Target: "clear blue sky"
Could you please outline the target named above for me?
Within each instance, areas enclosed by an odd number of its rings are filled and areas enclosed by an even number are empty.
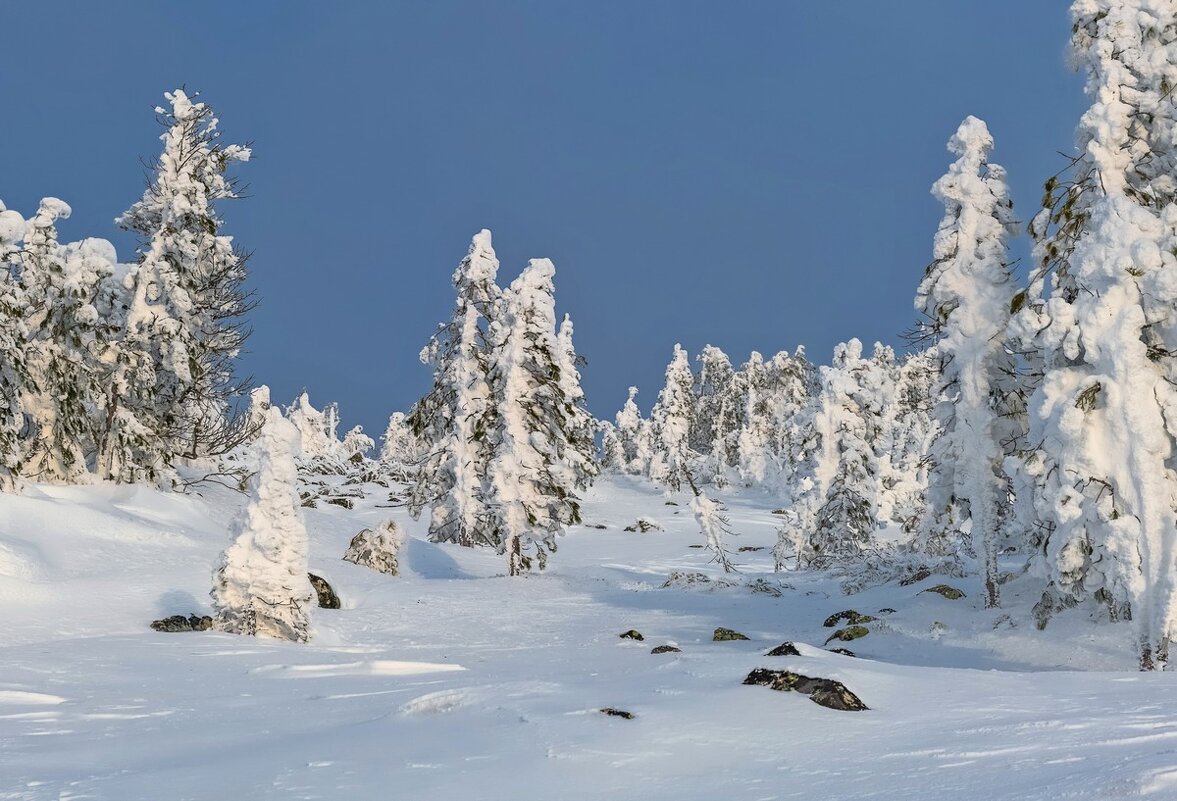
[[[816,360],[826,361],[835,342],[854,336],[898,344],[941,212],[928,190],[949,162],[944,143],[966,114],[988,121],[1023,219],[1036,209],[1043,179],[1061,167],[1083,104],[1080,79],[1066,67],[1067,3],[1018,0],[679,2],[449,2],[45,2],[6,7],[0,195],[8,206],[29,214],[43,194],[64,198],[76,211],[61,235],[111,237],[127,261],[134,247],[110,222],[142,192],[140,162],[159,152],[152,111],[163,91],[183,83],[217,108],[228,141],[253,141],[256,158],[238,171],[253,196],[223,209],[228,231],[254,253],[251,281],[262,301],[243,367],[285,400],[305,385],[315,403],[340,400],[346,425],[359,421],[376,436],[391,410],[404,409],[427,388],[429,376],[415,355],[452,306],[450,275],[479,227],[493,229],[505,285],[532,256],[554,259],[559,309],[574,318],[590,408],[612,416],[631,383],[642,387],[643,408],[652,403],[676,340],[694,352],[712,342],[741,362],[753,348],[769,354],[804,343]]]

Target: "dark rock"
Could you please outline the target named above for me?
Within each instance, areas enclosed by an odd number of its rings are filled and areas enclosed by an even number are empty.
[[[618,717],[628,720],[634,719],[636,714],[620,709],[607,707],[605,708],[601,708],[599,711],[607,716]]]
[[[826,627],[831,628],[838,625],[843,620],[850,624],[854,625],[872,622],[876,620],[874,617],[862,614],[854,610],[845,610],[828,617],[823,624]]]
[[[801,656],[801,654],[792,642],[787,641],[774,648],[765,654],[767,656]]]
[[[705,546],[700,544],[692,544],[687,546],[688,548],[695,549],[701,549],[705,548]]]
[[[749,589],[754,593],[765,594],[775,597],[782,597],[783,593],[779,586],[775,586],[763,578],[758,578],[748,584]]]
[[[828,649],[830,652],[839,654],[850,657],[855,657],[856,659],[856,654],[848,649],[840,647]]]
[[[930,577],[931,571],[926,568],[921,568],[915,572],[915,573],[899,582],[900,586],[909,586],[924,580]]]
[[[763,546],[742,546],[737,549],[737,551],[742,553],[747,552],[757,552],[762,551],[767,549]]]
[[[194,614],[189,616],[177,615],[153,621],[149,626],[154,630],[162,632],[175,632],[204,631],[212,628],[212,618],[208,616],[198,616]]]
[[[680,505],[676,502],[672,501],[667,501],[663,504],[666,506],[676,506]]]
[[[772,510],[771,514],[776,515],[784,515],[788,514],[788,510],[783,508],[780,508]]]
[[[340,599],[326,580],[321,577],[314,574],[308,573],[308,578],[316,592],[318,597],[318,607],[328,609],[341,609],[341,604]]]
[[[952,600],[956,600],[965,597],[965,593],[960,590],[945,584],[942,584],[923,590],[920,594],[927,592],[938,594],[947,599]]]
[[[305,508],[317,508],[317,504],[315,498],[307,498],[302,501],[301,506]]]
[[[632,639],[638,641],[643,641],[644,637],[641,633],[636,630],[631,629],[619,635],[620,638],[625,638]]]
[[[707,584],[711,584],[711,580],[706,574],[695,572],[688,572],[674,571],[669,574],[667,581],[660,587],[667,588]]]
[[[594,529],[603,530],[607,528],[604,524],[585,524],[585,527]]]
[[[878,610],[879,614],[887,615],[894,614],[897,610],[887,607],[885,607]]]
[[[354,508],[354,504],[351,498],[345,497],[334,497],[325,499],[326,503],[338,506],[350,510]]]
[[[859,625],[853,625],[845,628],[834,631],[824,644],[828,644],[831,641],[835,640],[847,642],[866,636],[870,633],[869,629]]]
[[[647,533],[651,531],[662,531],[662,528],[652,521],[646,518],[638,518],[631,526],[626,526],[623,530],[627,532],[634,532]]]
[[[722,627],[717,627],[713,633],[713,641],[724,641],[749,640],[748,637],[734,630]]]
[[[808,677],[793,672],[758,668],[749,673],[742,683],[746,685],[766,686],[774,690],[785,692],[798,692],[808,695],[813,702],[828,708],[845,711],[861,711],[869,709],[858,697],[841,683],[830,679]]]
[[[658,646],[651,650],[651,654],[659,654],[676,652],[677,653],[681,652],[681,649],[675,646],[666,644]]]

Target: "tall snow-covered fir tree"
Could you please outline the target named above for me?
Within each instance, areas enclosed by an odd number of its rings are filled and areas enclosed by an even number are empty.
[[[748,486],[778,485],[780,477],[778,455],[775,446],[777,431],[773,411],[772,390],[768,368],[759,352],[753,351],[748,361],[741,367],[737,379],[744,404],[744,408],[737,440],[737,465],[741,480]]]
[[[233,543],[223,552],[214,572],[213,601],[216,628],[223,631],[303,642],[310,638],[309,610],[314,594],[307,572],[308,536],[301,515],[295,458],[300,449],[298,430],[274,407],[269,407],[258,440],[259,470],[252,482],[251,499],[235,523]]]
[[[420,456],[420,446],[408,423],[404,412],[394,412],[390,417],[384,433],[381,438],[381,445],[379,454],[380,472],[395,481],[410,481]]]
[[[638,387],[629,387],[627,400],[615,417],[615,429],[622,456],[622,472],[638,475],[647,473],[650,460],[649,441],[647,423],[643,418],[635,400],[638,393]]]
[[[499,551],[507,555],[509,575],[518,575],[530,568],[533,556],[541,570],[566,525],[580,522],[576,475],[566,464],[567,454],[578,447],[572,441],[580,435],[577,416],[568,405],[560,375],[554,304],[554,267],[548,259],[533,259],[510,287],[503,297],[503,315],[491,325],[493,346],[489,374],[493,416],[488,438],[491,453],[485,483],[486,531]]]
[[[79,483],[88,473],[87,454],[95,444],[96,401],[104,394],[105,369],[97,358],[112,336],[112,323],[101,319],[95,305],[101,284],[114,273],[114,248],[100,239],[62,246],[57,239],[56,220],[70,217],[70,206],[55,198],[44,198],[27,228],[19,278],[28,306],[26,322],[29,336],[24,356],[29,379],[22,405],[29,417],[30,439],[26,449],[25,476],[40,482]]]
[[[718,347],[706,345],[697,358],[700,368],[696,377],[694,419],[692,425],[692,450],[708,458],[700,477],[720,488],[728,484],[728,468],[735,466],[742,409],[736,391],[735,371],[728,356]]]
[[[0,203],[0,489],[10,491],[19,486],[25,456],[22,435],[25,428],[25,415],[20,401],[27,387],[27,371],[25,367],[25,353],[28,336],[24,293],[16,277],[17,263],[26,226],[23,216]]]
[[[1027,458],[1039,480],[1036,509],[1042,527],[1037,564],[1050,583],[1039,610],[1043,623],[1053,606],[1093,597],[1106,604],[1113,617],[1131,614],[1142,670],[1166,666],[1177,613],[1177,452],[1174,447],[1177,426],[1177,234],[1177,128],[1173,89],[1177,84],[1177,3],[1154,0],[1077,0],[1071,5],[1074,53],[1087,72],[1086,90],[1093,103],[1078,125],[1079,156],[1067,183],[1047,182],[1047,207],[1033,222],[1040,267],[1015,325],[1024,342],[1036,349],[1044,374],[1030,401],[1030,442],[1042,444]]]
[[[667,368],[665,384],[651,413],[650,421],[652,448],[649,477],[675,491],[679,490],[687,477],[692,456],[690,445],[690,431],[693,415],[694,400],[693,389],[694,379],[687,353],[680,344],[676,344],[673,357]]]
[[[597,422],[587,410],[579,369],[584,360],[577,355],[573,343],[573,325],[569,316],[565,315],[558,329],[555,354],[555,364],[558,371],[559,387],[564,405],[564,414],[567,419],[565,438],[567,445],[561,453],[560,460],[568,474],[567,479],[577,489],[586,489],[601,470],[597,463],[595,437]]]
[[[232,413],[234,404],[242,389],[234,376],[234,362],[247,334],[242,318],[251,304],[243,288],[245,257],[221,231],[222,222],[215,207],[218,201],[236,197],[234,181],[225,174],[231,163],[249,160],[249,148],[221,143],[217,119],[208,104],[193,101],[182,89],[165,94],[169,107],[155,109],[165,130],[163,151],[143,197],[117,220],[120,226],[139,235],[141,243],[138,265],[128,278],[132,290],[122,340],[106,358],[113,368],[102,433],[99,466],[102,477],[118,481],[154,479],[181,459],[222,454],[248,438],[243,416]]]
[[[1015,360],[1006,344],[1011,304],[1017,291],[1011,273],[1007,242],[1014,224],[1004,169],[988,160],[994,141],[983,120],[967,116],[949,142],[948,149],[958,157],[932,190],[946,210],[934,240],[933,257],[917,292],[916,305],[935,344],[939,358],[936,415],[939,430],[930,451],[929,496],[931,511],[926,524],[939,533],[958,530],[965,520],[971,521],[972,546],[981,563],[986,607],[999,605],[997,557],[999,536],[1008,496],[1009,478],[1005,475],[1002,412],[1007,396],[1017,392]]]
[[[927,454],[938,430],[933,415],[933,401],[939,377],[939,360],[934,349],[926,349],[910,355],[901,363],[893,401],[889,406],[885,432],[885,458],[880,459],[880,491],[890,495],[890,521],[901,525],[906,533],[917,534],[922,528],[925,514],[928,478]]]
[[[487,379],[491,346],[488,340],[488,326],[495,323],[501,292],[495,282],[499,265],[492,246],[491,232],[484,229],[474,236],[469,251],[452,276],[458,294],[452,318],[441,327],[421,353],[422,362],[433,366],[433,382],[429,393],[414,405],[407,420],[424,451],[410,491],[410,510],[416,518],[425,506],[431,506],[430,537],[437,542],[448,541],[463,545],[494,544],[483,530],[487,514],[481,498],[490,452],[488,429],[490,422],[491,392]]]
[[[816,566],[825,566],[860,556],[871,543],[877,523],[876,503],[878,468],[873,442],[877,432],[878,407],[871,361],[862,357],[862,344],[855,338],[836,347],[832,366],[823,369],[827,405],[823,412],[827,416],[825,436],[830,440],[826,453],[833,457],[833,470],[826,489],[823,504],[817,509],[812,532],[805,546],[805,561]]]

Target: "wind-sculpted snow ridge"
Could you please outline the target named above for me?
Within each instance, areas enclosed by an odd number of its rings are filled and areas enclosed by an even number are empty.
[[[675,572],[725,580],[700,542],[687,491],[667,496],[662,488],[627,476],[601,479],[583,498],[584,525],[571,526],[547,572],[510,579],[494,549],[428,543],[428,523],[362,498],[354,508],[304,509],[311,571],[327,573],[350,608],[315,611],[315,640],[301,644],[211,632],[156,634],[147,623],[166,614],[209,613],[208,573],[245,498],[227,489],[209,488],[202,498],[139,489],[34,487],[25,495],[0,497],[0,545],[37,563],[36,572],[0,575],[4,636],[0,659],[0,797],[36,801],[67,797],[136,801],[169,797],[192,799],[386,798],[575,799],[951,798],[961,800],[1172,798],[1177,791],[1177,688],[1162,675],[1136,673],[1129,626],[1094,626],[1079,610],[1062,611],[1045,633],[1033,626],[1034,581],[1016,577],[1003,584],[1003,610],[987,610],[973,586],[957,601],[923,590],[953,580],[937,575],[864,588],[848,600],[828,575],[801,571],[773,575],[774,504],[757,490],[724,492],[732,528],[741,534],[740,580],[770,582],[780,594],[660,587]],[[340,559],[353,535],[391,516],[408,537],[404,570],[394,578]],[[758,667],[841,682],[870,708],[854,714],[820,707],[805,696],[741,684]],[[850,608],[867,632],[850,643],[856,658],[826,650],[826,619]],[[622,527],[643,516],[663,529],[639,537]],[[736,630],[750,639],[713,641],[717,628]],[[796,645],[782,656],[765,655],[786,640]],[[631,628],[643,633],[643,642],[617,637]],[[650,654],[667,642],[679,650]]]

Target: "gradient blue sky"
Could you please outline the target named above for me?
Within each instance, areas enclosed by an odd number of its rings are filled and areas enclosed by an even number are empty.
[[[914,318],[912,300],[941,213],[928,188],[949,163],[944,143],[966,114],[988,121],[1023,219],[1035,211],[1043,179],[1061,167],[1083,107],[1081,80],[1066,67],[1066,2],[943,0],[815,2],[475,2],[57,2],[43,1],[6,6],[0,157],[0,199],[28,215],[42,195],[59,196],[75,208],[61,235],[112,237],[126,261],[134,247],[110,222],[142,192],[139,158],[153,159],[159,149],[152,111],[164,90],[184,84],[215,106],[229,141],[253,141],[256,158],[238,171],[253,197],[224,208],[228,231],[254,253],[251,282],[262,300],[243,367],[285,400],[305,385],[315,403],[340,400],[344,418],[378,436],[390,410],[404,409],[427,388],[429,376],[415,355],[453,305],[449,277],[479,227],[492,228],[505,285],[532,256],[555,260],[558,307],[573,316],[590,408],[612,416],[630,384],[639,384],[643,408],[652,404],[676,340],[695,353],[707,342],[723,347],[736,360],[803,344],[822,362],[837,341],[852,337],[893,343]]]

